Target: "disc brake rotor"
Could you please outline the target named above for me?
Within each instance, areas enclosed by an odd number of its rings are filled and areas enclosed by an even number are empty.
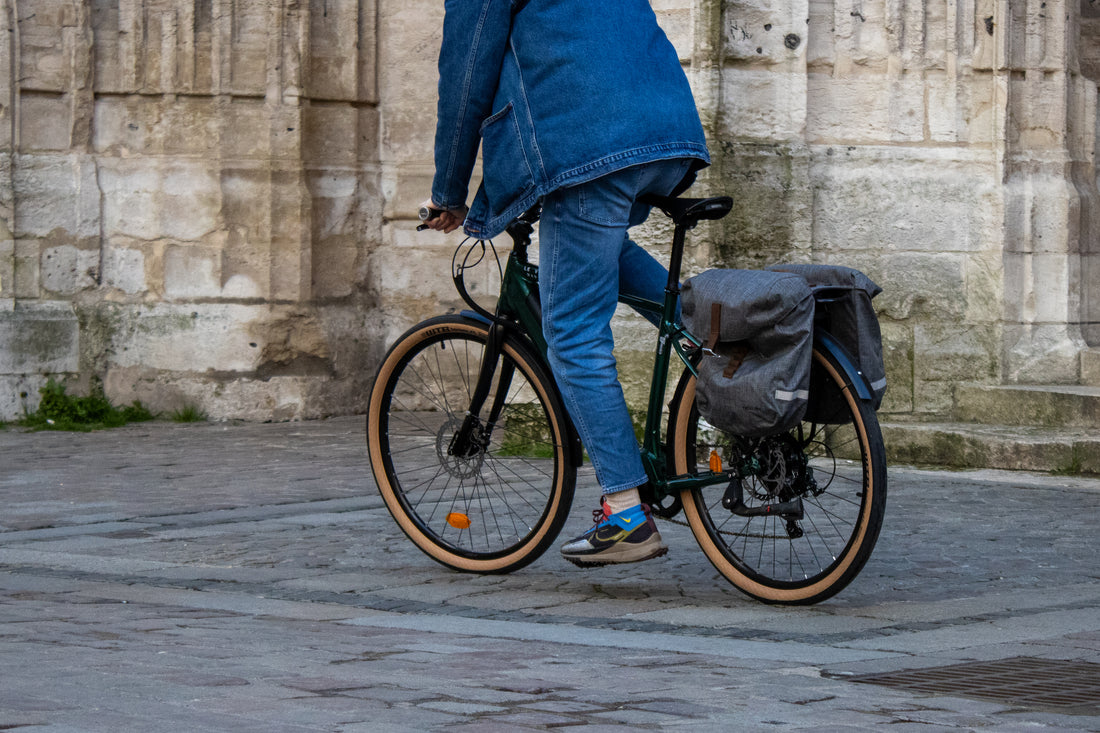
[[[470,478],[479,474],[485,458],[485,453],[483,449],[469,456],[461,456],[451,455],[449,450],[455,435],[462,427],[464,421],[457,417],[451,417],[437,430],[436,443],[437,456],[441,466],[453,477],[461,479]]]

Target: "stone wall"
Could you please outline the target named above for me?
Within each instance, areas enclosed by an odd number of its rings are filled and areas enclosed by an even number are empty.
[[[194,404],[213,416],[281,419],[355,410],[361,404],[375,299],[367,256],[382,237],[376,65],[377,17],[372,1],[299,3],[293,0],[5,0],[0,17],[0,59],[15,61],[0,72],[2,170],[0,185],[0,417],[10,417],[35,403],[36,389],[48,374],[76,379],[85,390],[97,378],[118,403],[138,399],[161,411]]]
[[[876,303],[882,319],[891,386],[883,410],[915,417],[948,414],[957,382],[1077,382],[1086,329],[1095,329],[1100,308],[1094,250],[1097,245],[1096,84],[1080,73],[1079,49],[1092,49],[1087,34],[1079,34],[1075,6],[1060,2],[943,2],[939,0],[731,0],[714,5],[713,51],[706,86],[715,90],[713,140],[722,160],[709,182],[733,193],[740,204],[713,241],[706,264],[753,266],[779,259],[845,264],[863,269],[885,288]]]
[[[415,209],[430,189],[440,11],[435,0],[0,0],[0,419],[32,406],[45,375],[63,375],[85,388],[96,378],[118,403],[138,398],[162,411],[193,403],[216,417],[279,419],[361,411],[373,368],[390,342],[418,319],[461,307],[448,276],[457,236],[415,232]],[[895,416],[932,417],[949,412],[957,382],[1074,382],[1086,341],[1100,345],[1100,206],[1096,183],[1097,81],[1100,76],[1100,5],[1088,0],[652,0],[693,84],[715,159],[695,191],[732,194],[738,206],[724,222],[699,227],[692,239],[688,267],[755,266],[779,260],[833,262],[863,268],[886,289],[879,299],[891,383],[884,409]],[[650,327],[624,311],[616,322],[624,381],[639,404],[653,350]],[[655,220],[638,236],[660,256],[668,227]],[[490,292],[494,282],[488,271],[477,287]]]

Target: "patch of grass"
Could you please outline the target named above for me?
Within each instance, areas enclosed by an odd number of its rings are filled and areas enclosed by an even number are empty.
[[[176,410],[170,415],[170,419],[175,422],[181,423],[200,422],[205,422],[208,418],[207,414],[198,407],[190,404]]]
[[[122,426],[128,423],[152,420],[154,415],[138,401],[122,408],[115,407],[104,396],[101,389],[94,389],[91,395],[84,397],[67,395],[65,386],[51,379],[39,391],[42,398],[36,411],[25,416],[18,424],[36,430],[88,431]]]

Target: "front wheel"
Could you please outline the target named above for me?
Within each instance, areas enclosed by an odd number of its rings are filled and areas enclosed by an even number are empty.
[[[833,355],[814,349],[811,376],[811,407],[805,420],[791,431],[763,438],[745,438],[720,431],[701,418],[695,404],[695,377],[685,372],[670,406],[670,439],[674,471],[681,475],[705,472],[713,455],[728,469],[739,469],[739,486],[724,483],[682,493],[681,499],[693,534],[716,569],[744,593],[768,603],[807,604],[823,601],[843,589],[861,570],[874,548],[883,520],[886,497],[886,465],[884,448],[875,412],[847,386],[843,370]],[[776,513],[766,513],[764,506],[784,508]]]
[[[457,315],[428,320],[412,328],[392,347],[380,367],[372,389],[367,418],[366,435],[372,471],[387,508],[406,535],[425,553],[448,567],[467,572],[504,573],[523,567],[541,555],[554,541],[569,513],[577,469],[571,458],[571,429],[551,378],[530,349],[513,337],[505,338],[483,409],[477,415],[467,416],[486,352],[489,325]]]

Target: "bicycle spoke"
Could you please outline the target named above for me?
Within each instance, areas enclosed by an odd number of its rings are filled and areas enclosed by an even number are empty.
[[[546,521],[562,522],[564,511],[551,516],[546,513],[562,483],[559,464],[565,448],[561,440],[552,440],[555,424],[545,405],[525,363],[504,351],[477,421],[471,426],[467,415],[485,354],[484,331],[464,331],[462,335],[448,335],[445,328],[405,358],[389,387],[383,434],[391,484],[399,495],[402,509],[431,543],[475,557],[495,555],[519,546]],[[488,424],[489,412],[499,408],[495,424]],[[455,437],[473,428],[463,439],[456,452]],[[541,540],[539,553],[553,537]],[[572,477],[567,488],[571,497]]]

